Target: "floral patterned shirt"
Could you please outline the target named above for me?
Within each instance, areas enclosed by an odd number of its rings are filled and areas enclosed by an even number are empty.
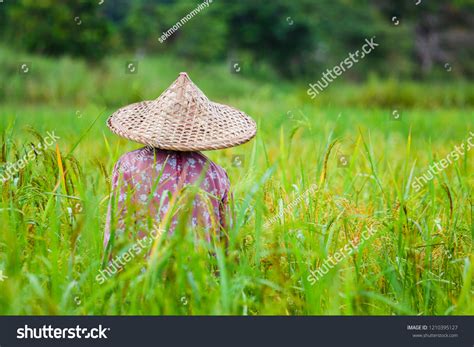
[[[165,218],[171,203],[178,201],[178,197],[185,187],[192,185],[199,186],[199,192],[192,202],[192,216],[190,221],[192,227],[200,226],[207,230],[213,229],[219,231],[226,226],[226,222],[230,182],[226,171],[199,152],[181,152],[155,149],[146,147],[127,153],[120,158],[114,168],[112,178],[112,191],[116,201],[115,213],[117,221],[116,234],[123,234],[126,228],[125,216],[127,212],[127,206],[133,206],[134,212],[134,224],[143,223],[140,230],[146,230],[146,221],[148,216],[152,216],[157,223]],[[105,231],[104,246],[108,244],[111,232],[111,203],[109,205]],[[171,210],[172,215],[171,220],[170,231],[174,230],[179,219]],[[186,200],[179,200],[178,205],[186,204]]]

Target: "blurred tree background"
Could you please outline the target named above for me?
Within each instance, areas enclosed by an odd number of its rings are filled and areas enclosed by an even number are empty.
[[[359,81],[370,72],[380,76],[413,79],[439,78],[447,63],[457,68],[448,77],[473,79],[474,73],[474,3],[469,0],[459,0],[441,3],[423,0],[302,0],[289,2],[285,0],[260,1],[246,0],[214,0],[163,43],[159,43],[157,38],[204,1],[174,0],[83,0],[58,2],[53,0],[5,0],[0,5],[0,29],[3,42],[11,47],[45,55],[82,57],[89,63],[98,63],[108,55],[124,53],[154,54],[169,53],[192,62],[239,61],[246,67],[244,74],[278,75],[290,79],[318,73],[337,64],[350,53],[360,48],[366,38],[375,37],[380,46],[372,53],[370,61],[362,61],[356,69],[351,69],[345,78]]]

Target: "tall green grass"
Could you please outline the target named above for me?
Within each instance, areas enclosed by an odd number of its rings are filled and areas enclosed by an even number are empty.
[[[115,106],[142,98],[153,98],[174,79],[177,71],[188,69],[164,57],[138,65],[144,75],[122,75],[91,70],[67,59],[61,60],[54,69],[51,61],[44,59],[44,76],[37,82],[15,75],[18,81],[4,87],[0,115],[0,164],[15,162],[51,130],[61,137],[57,148],[51,148],[31,162],[12,179],[2,185],[0,207],[0,269],[8,278],[0,282],[0,314],[218,314],[259,315],[274,314],[382,315],[403,314],[430,315],[473,314],[472,277],[473,271],[472,240],[474,233],[472,195],[474,166],[471,151],[444,171],[417,193],[410,188],[411,181],[426,170],[431,163],[444,157],[473,130],[472,107],[439,107],[443,102],[396,106],[403,119],[394,122],[390,117],[394,109],[390,102],[385,107],[341,102],[336,98],[323,106],[304,96],[304,91],[283,83],[277,86],[230,74],[224,67],[195,67],[191,76],[211,98],[228,102],[252,115],[258,122],[259,130],[255,140],[240,147],[205,153],[226,169],[232,181],[234,225],[229,231],[229,243],[196,241],[196,234],[184,227],[157,242],[155,256],[148,261],[136,258],[112,278],[100,285],[95,279],[104,259],[103,230],[110,189],[107,178],[120,154],[140,146],[113,136],[103,123]],[[346,258],[313,286],[307,279],[310,269],[315,269],[350,240],[358,239],[369,225],[377,225],[377,233],[354,254]],[[289,212],[284,209],[302,195],[313,183],[319,187]],[[440,88],[440,93],[454,93],[457,106],[469,105],[463,94]],[[243,167],[232,166],[232,156],[244,155]],[[263,224],[283,211],[283,217],[268,228]],[[106,68],[122,70],[120,59],[115,59]],[[348,166],[341,167],[339,161],[341,154],[350,160]],[[35,58],[33,67],[41,68],[42,58]],[[342,99],[351,86],[338,91]],[[62,74],[52,73],[66,65]]]

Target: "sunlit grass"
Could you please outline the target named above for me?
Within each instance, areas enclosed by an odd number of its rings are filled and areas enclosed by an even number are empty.
[[[425,172],[431,163],[445,157],[474,130],[472,88],[463,82],[447,86],[372,80],[362,85],[333,84],[313,102],[306,94],[306,83],[260,81],[229,72],[225,65],[196,65],[166,57],[140,59],[137,75],[124,74],[125,62],[137,57],[112,57],[99,67],[66,58],[55,60],[18,54],[1,47],[0,62],[7,67],[0,71],[0,171],[23,156],[51,130],[59,136],[58,147],[51,147],[2,185],[0,207],[0,269],[7,278],[0,283],[0,314],[368,314],[372,315],[411,314],[473,314],[472,265],[474,163],[470,151],[417,192],[410,188],[414,177]],[[232,184],[234,221],[227,248],[220,242],[205,242],[193,231],[181,227],[174,235],[159,239],[151,260],[136,257],[120,272],[101,285],[95,280],[104,263],[103,231],[110,190],[108,178],[119,155],[141,146],[115,136],[105,127],[105,118],[118,107],[138,100],[156,98],[175,78],[179,71],[186,71],[211,99],[238,107],[256,119],[259,129],[256,139],[240,147],[205,153],[228,171]],[[307,279],[310,269],[315,269],[350,240],[359,239],[368,225],[377,225],[377,234],[361,246],[358,252],[342,260],[313,286]],[[31,75],[20,75],[17,70],[19,61],[32,62]],[[319,186],[290,209],[285,209],[315,184]],[[117,243],[114,254],[127,250],[134,241]],[[243,156],[242,167],[232,165],[234,154]],[[265,223],[281,213],[283,217],[265,229]],[[401,115],[401,120],[392,120],[394,110]],[[347,166],[341,166],[341,157],[347,158]]]
[[[50,129],[61,137],[58,146],[64,172],[64,182],[60,176],[59,157],[54,147],[32,161],[11,180],[3,184],[0,211],[0,265],[8,279],[0,283],[0,313],[5,314],[403,314],[472,314],[472,238],[474,230],[472,206],[473,169],[472,152],[466,155],[417,193],[410,189],[411,169],[414,175],[422,173],[434,158],[442,158],[464,139],[473,128],[472,111],[456,109],[431,111],[419,109],[405,110],[401,121],[390,121],[390,109],[316,108],[309,103],[288,109],[288,100],[265,99],[254,102],[243,97],[237,104],[256,118],[260,126],[257,138],[244,146],[206,154],[229,171],[235,198],[235,221],[227,250],[219,243],[195,242],[195,233],[185,229],[161,241],[155,261],[134,260],[124,270],[101,285],[95,280],[103,259],[103,227],[110,188],[106,181],[114,162],[121,154],[139,146],[113,136],[104,126],[105,117],[113,110],[92,105],[82,109],[79,116],[75,106],[32,106],[4,105],[0,112],[1,162],[13,162]],[[349,241],[358,237],[371,223],[377,223],[377,235],[362,246],[359,252],[345,259],[313,286],[307,280],[308,273]],[[313,183],[320,187],[266,230],[263,225],[308,189]],[[234,154],[245,155],[242,168],[231,165]],[[342,154],[350,159],[347,167],[340,167],[338,160]],[[287,110],[295,110],[293,119],[288,117]]]

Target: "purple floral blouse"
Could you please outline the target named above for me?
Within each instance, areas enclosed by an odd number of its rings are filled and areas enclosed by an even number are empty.
[[[116,202],[115,214],[117,218],[116,231],[117,235],[124,234],[126,227],[124,217],[127,212],[127,206],[134,206],[134,223],[143,224],[138,230],[142,230],[137,237],[143,237],[147,228],[146,222],[147,216],[152,216],[158,222],[164,218],[169,208],[170,200],[176,199],[182,189],[189,185],[196,185],[199,181],[200,192],[192,202],[192,217],[190,222],[192,227],[203,227],[207,232],[211,229],[219,231],[226,226],[227,213],[230,182],[225,170],[198,152],[182,152],[154,149],[146,147],[125,154],[118,161],[113,169],[112,182],[112,189]],[[105,230],[104,245],[108,244],[110,238],[111,224],[111,204],[108,211]],[[178,221],[178,216],[173,214],[169,231],[174,230]]]

